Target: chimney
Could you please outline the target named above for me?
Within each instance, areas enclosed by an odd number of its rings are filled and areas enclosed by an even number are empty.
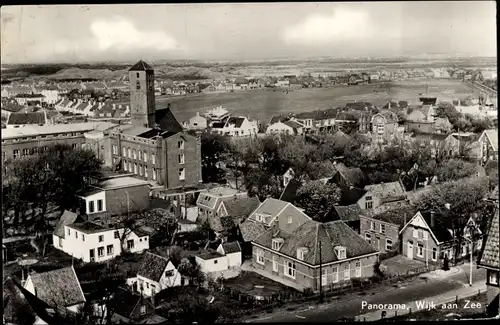
[[[435,225],[435,212],[433,211],[431,211],[430,214],[431,227],[434,227]]]

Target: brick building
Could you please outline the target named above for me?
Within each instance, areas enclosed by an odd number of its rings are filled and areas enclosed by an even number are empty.
[[[199,136],[195,136],[185,133],[168,106],[163,109],[156,109],[154,82],[154,69],[143,61],[140,61],[129,70],[130,88],[130,97],[131,125],[124,125],[111,132],[107,133],[101,140],[111,153],[105,157],[105,164],[135,174],[135,176],[163,186],[166,189],[193,187],[202,182],[201,167],[201,140]]]

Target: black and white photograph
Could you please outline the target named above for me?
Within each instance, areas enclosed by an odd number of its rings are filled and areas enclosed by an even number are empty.
[[[493,1],[369,1],[363,2],[134,3],[35,5],[14,4],[1,7],[1,80],[3,325],[38,325],[370,322],[488,320],[500,319],[500,259],[497,78],[497,3]]]

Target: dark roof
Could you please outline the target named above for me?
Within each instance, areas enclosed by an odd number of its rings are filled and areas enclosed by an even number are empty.
[[[66,210],[65,210],[61,216],[54,230],[53,234],[59,237],[64,238],[65,238],[65,235],[64,226],[72,224],[76,222],[77,222],[78,216],[76,213]]]
[[[500,238],[499,215],[499,211],[497,208],[491,223],[483,250],[482,250],[479,264],[484,266],[491,267],[496,269],[500,269],[500,244],[499,246]]]
[[[395,181],[397,182],[393,182],[374,184],[365,186],[365,190],[371,193],[379,198],[383,203],[395,201],[402,200],[406,199],[407,195],[405,189],[399,181]]]
[[[69,224],[68,227],[82,232],[88,234],[96,233],[101,232],[108,229],[98,224],[88,221],[85,222]]]
[[[291,120],[286,120],[282,122],[284,123],[282,124],[284,124],[290,127],[295,129],[302,128],[303,126],[303,125],[295,121]]]
[[[213,250],[209,249],[205,250],[201,250],[195,253],[194,255],[204,260],[208,260],[222,257],[225,256]]]
[[[139,61],[128,70],[131,71],[154,71],[154,70],[150,65],[145,62],[141,60]]]
[[[242,216],[247,217],[259,206],[260,202],[258,198],[254,196],[255,197],[241,196],[236,197],[222,198],[222,202],[229,216],[233,216],[235,217]]]
[[[241,248],[238,242],[236,240],[235,242],[223,243],[222,246],[223,249],[225,254],[229,254],[234,253],[241,252]]]
[[[454,239],[449,230],[453,228],[449,224],[449,219],[448,217],[438,213],[435,213],[434,221],[434,225],[432,225],[431,220],[431,211],[420,211],[420,213],[432,231],[432,232],[439,242],[446,242]]]
[[[35,124],[39,125],[40,124],[45,124],[46,120],[44,112],[30,112],[26,113],[14,112],[9,115],[9,116],[7,124],[10,125],[16,125]]]
[[[144,257],[142,261],[141,265],[137,274],[141,276],[154,281],[157,282],[161,279],[162,275],[166,268],[168,264],[169,260],[162,256],[148,252],[147,252]]]
[[[290,118],[288,116],[276,115],[274,116],[272,116],[269,123],[271,125],[280,122],[288,121]]]
[[[173,132],[165,131],[161,129],[154,129],[154,128],[142,133],[141,133],[137,135],[138,137],[147,138],[152,138],[157,136],[161,136],[164,139],[169,138],[169,137],[178,133],[180,132]]]
[[[327,263],[339,261],[336,253],[334,249],[337,245],[346,248],[346,259],[363,256],[369,254],[376,253],[376,250],[352,229],[342,221],[335,221],[324,223],[320,223],[312,220],[306,222],[291,232],[281,231],[276,224],[254,241],[260,245],[272,249],[272,239],[277,237],[285,240],[280,250],[280,253],[290,257],[296,258],[297,254],[297,249],[303,247],[309,249],[304,258],[304,262],[313,265],[318,265],[321,263]],[[320,263],[319,247],[321,244],[321,261]]]
[[[1,109],[4,110],[11,112],[18,112],[25,107],[23,105],[19,105],[15,99],[6,99],[2,98],[1,105]]]
[[[62,306],[66,307],[85,302],[85,298],[78,279],[72,266],[47,272],[31,274],[30,277],[38,298],[46,303],[50,306]]]
[[[296,179],[291,179],[283,191],[280,197],[280,200],[292,203],[294,202],[297,195],[297,193],[298,189],[302,187],[302,182]]]
[[[169,106],[165,107],[167,108],[161,109],[157,109],[155,112],[155,121],[163,131],[171,132],[175,132],[175,133],[184,131],[181,125],[177,120],[171,110]]]
[[[110,301],[110,305],[113,306],[113,310],[114,310],[116,314],[123,316],[127,318],[130,318],[135,309],[140,302],[146,303],[152,305],[149,299],[145,298],[140,295],[132,293],[128,290],[122,288],[118,288],[114,293],[114,294]]]
[[[232,124],[237,128],[240,128],[242,124],[245,120],[245,118],[243,117],[229,117],[229,118],[226,123],[227,125]]]
[[[415,133],[410,136],[416,140],[425,141],[433,141],[431,140],[438,141],[443,141],[449,136],[448,134],[432,133]]]
[[[345,206],[346,205],[351,205],[357,203],[358,201],[366,192],[364,189],[362,189],[354,187],[349,187],[351,188],[341,188],[341,199],[339,203],[340,204]]]
[[[345,164],[341,163],[335,163],[335,168],[339,173],[347,182],[350,186],[357,186],[362,185],[364,177],[364,175],[361,169],[360,168],[352,167],[347,167]]]
[[[33,321],[35,318],[35,314],[33,310],[29,304],[24,297],[23,293],[21,291],[16,285],[11,277],[8,277],[3,283],[3,315],[7,323],[14,321],[17,316],[18,311],[21,310],[25,313],[29,312],[33,317]]]
[[[239,225],[240,232],[243,239],[246,242],[252,241],[259,237],[261,234],[265,232],[266,228],[264,224],[259,222],[254,221],[247,219]]]
[[[338,220],[347,221],[345,222],[352,221],[359,221],[359,216],[364,214],[364,211],[356,204],[351,204],[353,205],[343,206],[338,205],[333,207],[333,209],[335,213],[338,218]]]
[[[411,205],[407,205],[401,207],[384,211],[380,213],[371,214],[368,216],[374,219],[379,220],[401,226],[402,227],[418,212],[417,208]]]

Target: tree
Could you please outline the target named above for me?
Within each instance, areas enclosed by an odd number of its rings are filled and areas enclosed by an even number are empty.
[[[477,173],[478,168],[477,164],[465,161],[458,159],[451,159],[444,162],[437,168],[436,175],[441,183],[442,182],[457,180],[468,177],[473,176]]]
[[[312,181],[307,183],[298,190],[296,199],[294,203],[298,206],[305,209],[305,213],[315,220],[318,221],[323,221],[326,215],[341,198],[341,191],[335,184],[327,183],[325,184],[321,181]]]
[[[224,155],[228,153],[229,149],[229,143],[227,137],[222,136],[218,134],[208,132],[204,132],[201,136],[201,145],[202,167],[203,182],[218,182],[222,180],[225,176],[223,171],[218,166],[219,162],[223,159]]]
[[[189,283],[195,285],[199,288],[203,285],[206,279],[205,274],[201,270],[200,266],[192,256],[188,258],[182,258],[177,268],[179,273],[189,279]]]

